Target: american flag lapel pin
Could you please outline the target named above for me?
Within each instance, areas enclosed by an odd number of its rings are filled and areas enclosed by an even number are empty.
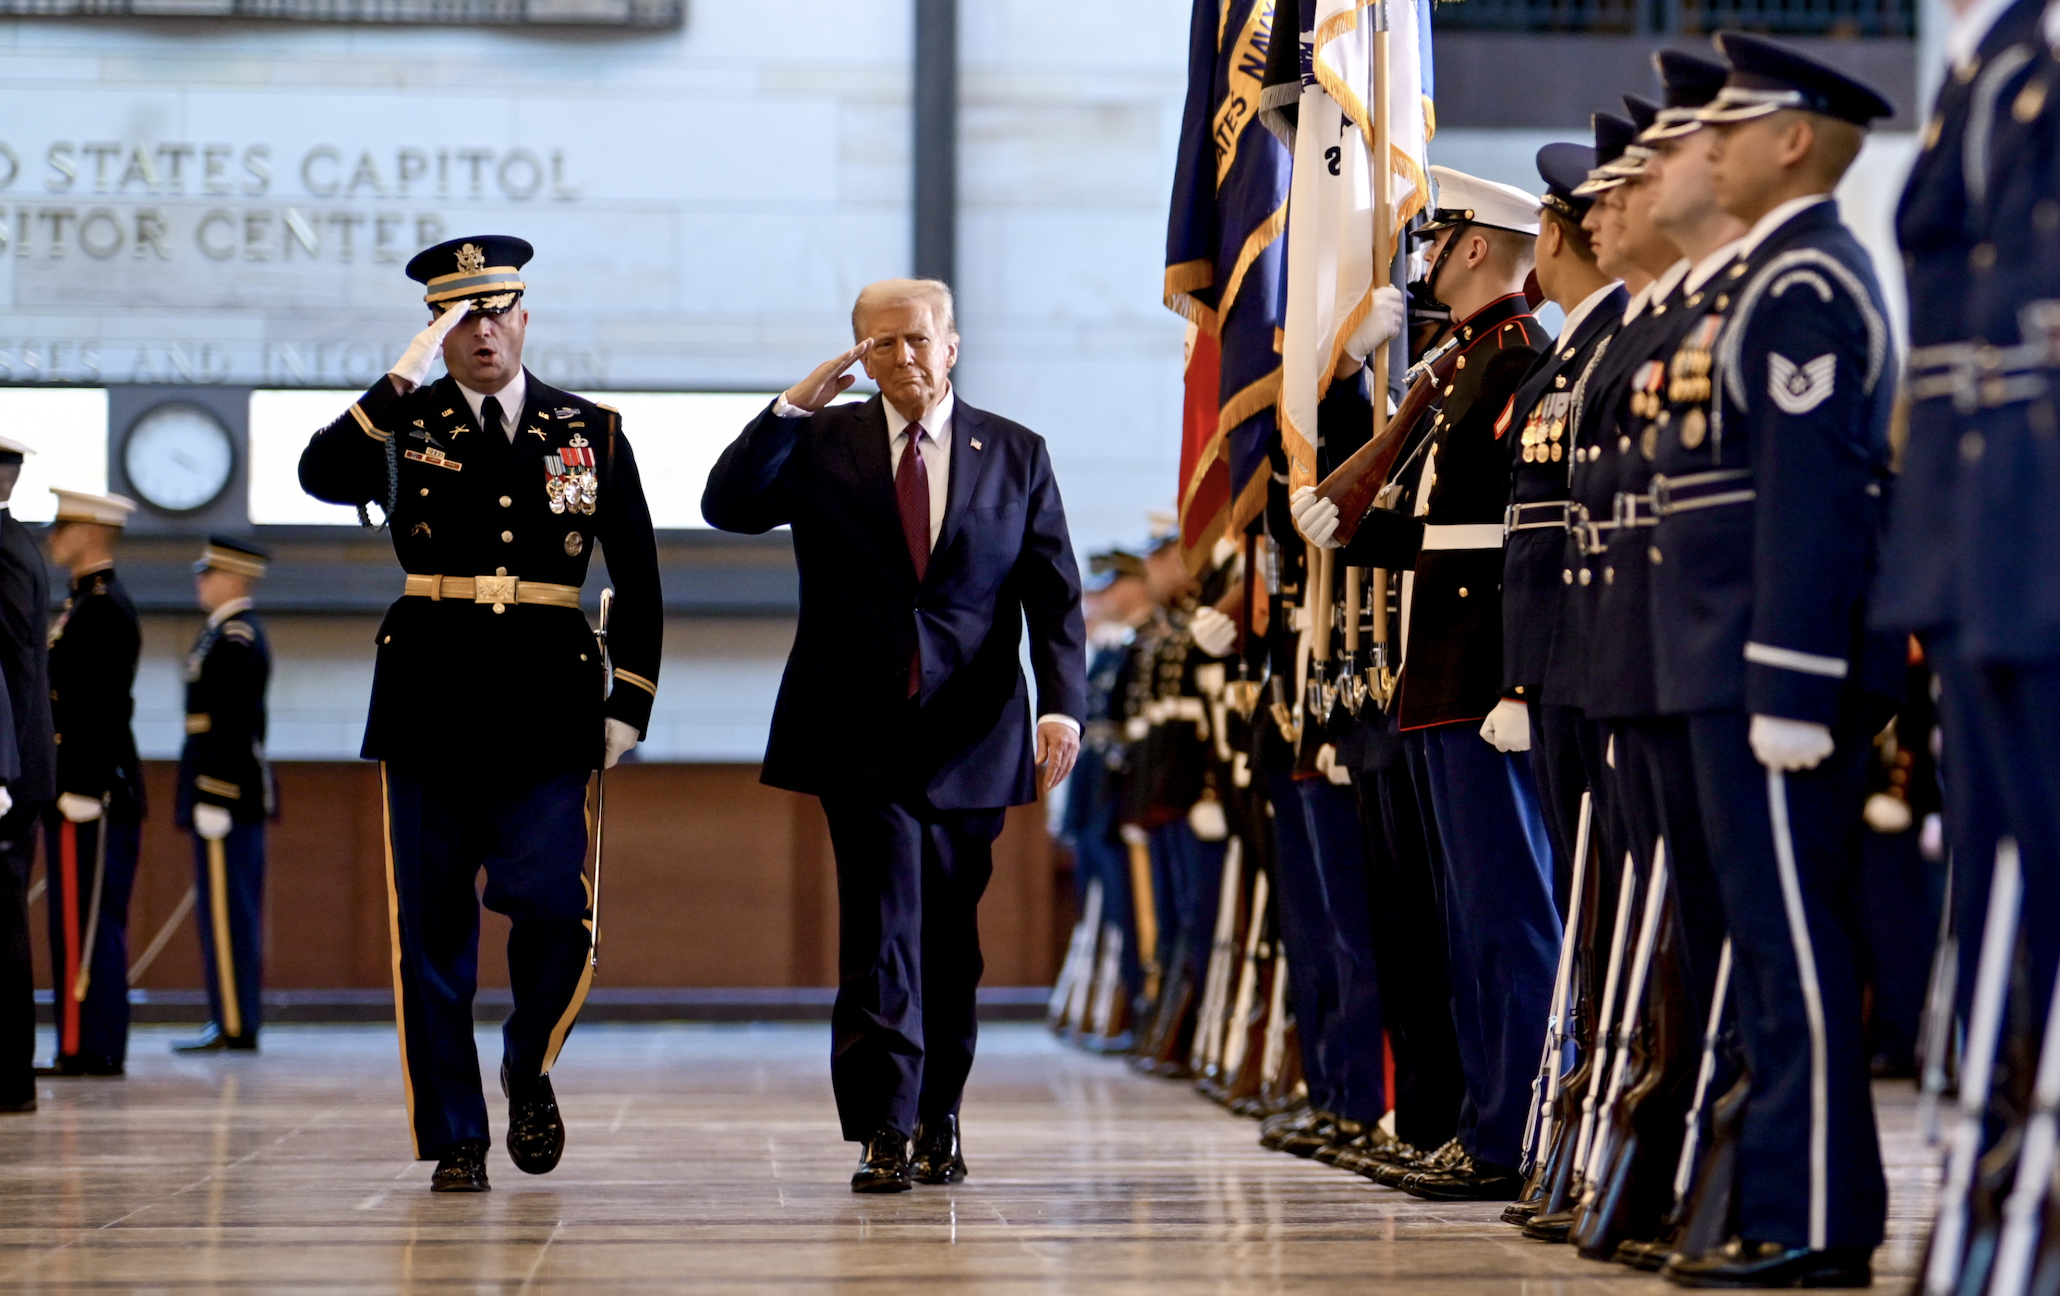
[[[977,451],[983,448],[981,443],[976,437],[969,440],[971,448]]]

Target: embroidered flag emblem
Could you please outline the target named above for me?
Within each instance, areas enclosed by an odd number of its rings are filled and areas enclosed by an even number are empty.
[[[1781,411],[1790,415],[1802,415],[1814,410],[1834,393],[1837,356],[1829,352],[1799,366],[1778,353],[1770,353],[1768,374],[1769,394]]]

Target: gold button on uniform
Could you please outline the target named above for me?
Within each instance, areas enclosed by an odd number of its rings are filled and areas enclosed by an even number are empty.
[[[1662,553],[1656,545],[1650,547],[1648,551],[1648,556],[1651,563],[1657,566],[1663,562]]]
[[[499,498],[499,505],[504,508],[510,507],[512,503],[511,497],[504,495]]]
[[[495,574],[500,577],[504,577],[508,575],[507,569],[504,567],[497,567]]]
[[[504,530],[501,534],[501,540],[505,543],[511,543],[513,539],[513,535],[511,531]]]
[[[1993,243],[1984,242],[1976,244],[1969,252],[1969,262],[1971,267],[1980,271],[1986,271],[1992,267],[1996,259],[1996,249]]]
[[[1574,579],[1572,569],[1563,569],[1563,583],[1571,585]]]
[[[1460,587],[1458,590],[1458,595],[1460,598],[1464,598],[1468,597],[1469,592],[1466,587]]]
[[[1578,583],[1585,586],[1591,583],[1592,579],[1592,573],[1588,568],[1583,568],[1578,575]]]
[[[1967,431],[1959,440],[1959,452],[1962,458],[1971,462],[1981,458],[1985,450],[1985,440],[1981,433],[1974,431]]]
[[[426,487],[422,487],[419,492],[421,496],[426,497],[430,494],[430,489]]]

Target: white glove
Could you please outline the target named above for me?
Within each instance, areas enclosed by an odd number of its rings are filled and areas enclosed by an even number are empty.
[[[1220,658],[1229,655],[1235,646],[1237,631],[1236,621],[1213,607],[1201,607],[1191,621],[1191,632],[1196,646],[1210,657]]]
[[[1863,818],[1869,828],[1878,833],[1895,834],[1907,831],[1914,823],[1914,815],[1907,801],[1884,792],[1878,792],[1869,796],[1863,807]]]
[[[622,756],[639,743],[638,730],[625,722],[611,717],[605,721],[605,768],[614,768]]]
[[[1406,318],[1406,301],[1401,291],[1391,285],[1375,289],[1369,312],[1345,343],[1344,351],[1354,361],[1363,365],[1370,354],[1389,342],[1401,332]]]
[[[1749,744],[1756,758],[1771,770],[1791,772],[1814,768],[1833,752],[1835,744],[1830,729],[1824,725],[1765,715],[1753,715],[1749,731]]]
[[[208,804],[199,804],[194,806],[192,813],[192,824],[194,832],[203,839],[211,841],[223,839],[232,831],[233,823],[230,813],[225,807]]]
[[[1227,819],[1222,804],[1211,796],[1195,802],[1186,817],[1191,830],[1197,839],[1206,842],[1224,841],[1228,835]]]
[[[1500,700],[1484,721],[1480,730],[1481,737],[1502,753],[1526,752],[1530,749],[1531,739],[1528,709],[1524,703],[1505,698]]]
[[[5,787],[0,787],[0,817],[11,811],[14,802],[10,792]]]
[[[1337,548],[1334,538],[1339,522],[1339,510],[1334,502],[1318,495],[1313,487],[1304,486],[1295,490],[1291,495],[1290,512],[1297,530],[1305,539],[1321,548],[1332,549]]]
[[[421,386],[427,379],[434,360],[440,353],[444,339],[470,309],[470,300],[457,301],[427,327],[416,335],[402,356],[389,371],[413,388]]]
[[[57,799],[57,807],[66,820],[75,823],[88,823],[100,818],[104,810],[100,800],[73,793],[61,793]]]

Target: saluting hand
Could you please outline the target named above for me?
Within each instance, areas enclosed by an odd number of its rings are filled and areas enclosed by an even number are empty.
[[[470,309],[470,299],[461,299],[450,306],[426,328],[416,335],[405,352],[389,372],[404,394],[422,385],[427,379],[435,357],[440,354],[445,337],[462,319]]]
[[[1046,720],[1037,725],[1035,759],[1041,771],[1040,792],[1048,793],[1069,775],[1075,764],[1081,745],[1080,735],[1071,725]]]
[[[810,375],[781,395],[788,404],[812,412],[822,409],[851,386],[857,379],[847,371],[873,348],[872,339],[867,339],[818,366]]]

